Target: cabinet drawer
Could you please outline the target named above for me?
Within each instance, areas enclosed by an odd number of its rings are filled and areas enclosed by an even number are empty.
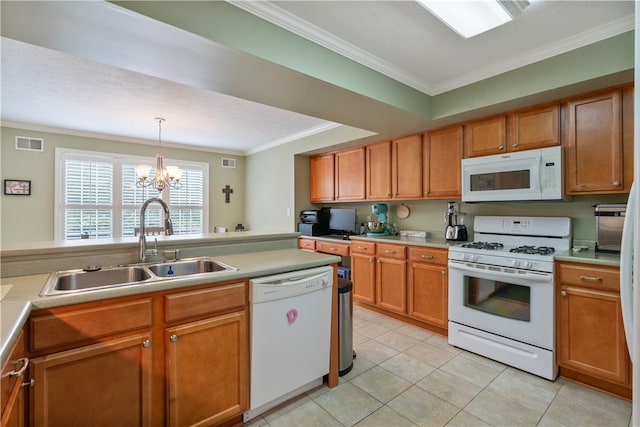
[[[447,265],[448,257],[448,251],[444,249],[429,248],[419,247],[409,247],[409,261],[431,263],[436,264]]]
[[[217,312],[234,309],[243,309],[246,305],[248,300],[246,291],[247,287],[245,282],[241,282],[232,284],[178,293],[165,296],[165,318],[167,323],[175,322],[180,320],[213,314]]]
[[[315,251],[316,247],[316,241],[312,239],[307,239],[301,238],[299,239],[298,240],[298,248],[306,250]]]
[[[95,338],[107,336],[152,326],[152,298],[146,298],[137,300],[114,303],[91,304],[79,309],[74,310],[40,315],[36,314],[30,318],[31,335],[30,350],[34,352],[60,346],[95,342]]]
[[[344,256],[349,256],[350,248],[348,244],[342,244],[330,242],[318,241],[316,243],[316,251],[326,253]]]
[[[375,253],[376,244],[372,242],[352,241],[351,248],[351,253],[356,253],[374,255]]]
[[[563,284],[572,284],[619,291],[619,268],[609,268],[601,266],[597,266],[577,264],[563,264],[559,264],[559,281]]]
[[[378,257],[386,258],[401,259],[406,259],[406,247],[401,245],[377,244],[376,253]]]

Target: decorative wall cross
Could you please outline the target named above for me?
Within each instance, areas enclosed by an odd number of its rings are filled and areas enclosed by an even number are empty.
[[[233,193],[233,189],[229,186],[231,185],[226,185],[222,190],[223,193],[225,193],[225,203],[230,203],[230,194]]]

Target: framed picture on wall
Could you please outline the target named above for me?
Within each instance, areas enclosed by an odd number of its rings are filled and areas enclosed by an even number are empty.
[[[24,195],[26,196],[31,195],[31,180],[14,180],[4,179],[4,195]]]

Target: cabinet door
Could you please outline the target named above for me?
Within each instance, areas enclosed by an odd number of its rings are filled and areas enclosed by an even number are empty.
[[[351,259],[351,270],[353,289],[353,299],[359,301],[371,304],[375,304],[375,257],[371,255],[352,254]]]
[[[621,98],[620,91],[615,91],[572,101],[567,104],[567,142],[565,150],[566,158],[565,162],[566,166],[565,178],[567,194],[601,193],[616,193],[625,191],[621,110]]]
[[[517,112],[511,116],[513,127],[512,125],[511,140],[509,146],[509,151],[519,151],[539,148],[551,146],[560,145],[560,128],[559,124],[560,114],[560,109],[559,105],[552,105],[547,107]]]
[[[400,199],[414,199],[422,197],[422,173],[423,169],[422,160],[422,135],[418,134],[395,139],[393,142],[392,166],[393,176],[392,182],[393,186],[393,197]]]
[[[28,361],[24,356],[26,352],[25,341],[25,334],[23,330],[19,335],[3,367],[0,382],[0,425],[7,427],[22,427],[26,425],[26,409],[25,402],[26,398],[25,393],[27,389],[21,384],[29,382]]]
[[[213,425],[242,414],[248,407],[248,324],[246,312],[242,311],[166,329],[167,407],[168,426]]]
[[[35,381],[32,391],[32,421],[34,426],[144,426],[150,424],[151,410],[152,350],[150,333],[142,333],[32,359],[31,367]]]
[[[409,269],[408,292],[408,314],[412,317],[432,324],[443,328],[447,328],[448,316],[448,287],[447,268],[442,266],[430,264],[412,262]]]
[[[629,373],[630,363],[625,338],[621,312],[620,298],[617,292],[566,285],[561,285],[557,299],[558,303],[558,363],[562,366],[575,369],[581,372],[624,385],[630,385]]]
[[[366,147],[366,195],[367,199],[378,200],[391,199],[391,141],[386,141],[381,143],[371,144]]]
[[[333,201],[335,194],[335,187],[334,154],[325,154],[327,155],[322,155],[310,157],[310,196],[311,202]]]
[[[432,199],[455,198],[461,198],[461,162],[463,153],[463,126],[455,126],[426,133],[424,140],[424,175],[423,179],[424,197]]]
[[[498,116],[492,118],[476,121],[465,125],[464,134],[464,154],[466,158],[503,153],[506,152],[507,142],[506,137],[507,133],[506,128],[506,116]]]
[[[365,149],[362,147],[343,151],[335,153],[336,177],[336,200],[342,201],[357,200],[365,200]]]
[[[376,264],[376,304],[382,308],[399,313],[405,314],[407,310],[406,300],[406,261],[396,259],[378,258]]]

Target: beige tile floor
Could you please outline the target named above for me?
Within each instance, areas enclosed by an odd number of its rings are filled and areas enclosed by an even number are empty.
[[[448,345],[446,338],[361,308],[354,306],[353,333],[356,356],[353,371],[340,378],[339,385],[331,389],[324,385],[277,407],[250,422],[249,426],[378,426],[382,427],[403,426],[613,426],[628,427],[631,415],[631,406],[629,402],[562,379],[551,382],[496,362]]]

